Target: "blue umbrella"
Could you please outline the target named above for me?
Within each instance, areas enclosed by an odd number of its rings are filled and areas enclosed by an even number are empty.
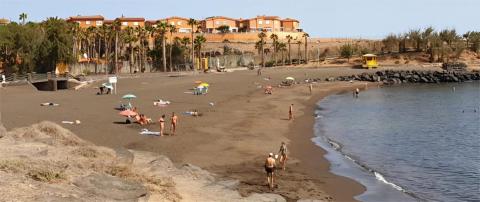
[[[130,102],[131,99],[136,98],[136,96],[132,94],[127,94],[123,96],[122,99],[128,99],[129,101],[129,103],[128,108],[132,108],[132,106]]]
[[[123,96],[122,99],[126,99],[130,100],[131,99],[136,98],[136,96],[132,94],[127,94]]]

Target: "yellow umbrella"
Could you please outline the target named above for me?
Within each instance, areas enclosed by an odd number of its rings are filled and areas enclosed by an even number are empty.
[[[209,87],[209,84],[204,82],[199,85],[200,86]]]

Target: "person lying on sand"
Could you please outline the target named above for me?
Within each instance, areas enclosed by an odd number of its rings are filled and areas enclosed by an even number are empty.
[[[265,170],[267,174],[267,179],[268,185],[271,190],[273,190],[274,186],[274,173],[276,165],[275,159],[273,153],[270,153],[268,157],[265,162]]]
[[[46,103],[42,103],[39,105],[44,106],[59,106],[59,104],[55,103],[48,102]]]

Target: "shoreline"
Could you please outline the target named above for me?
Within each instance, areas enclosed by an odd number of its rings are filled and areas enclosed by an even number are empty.
[[[316,145],[312,140],[312,138],[316,137],[314,131],[315,117],[313,116],[318,102],[331,95],[348,92],[353,90],[356,88],[364,89],[365,85],[356,83],[349,87],[345,87],[342,89],[338,89],[330,90],[326,92],[314,93],[311,98],[303,102],[305,107],[303,115],[297,118],[290,128],[289,132],[287,137],[293,140],[290,144],[291,156],[305,163],[298,165],[299,169],[311,176],[324,180],[329,186],[321,187],[336,200],[341,201],[357,201],[354,197],[365,192],[366,188],[358,182],[353,179],[334,174],[330,170],[331,163],[325,157],[327,151],[324,149]],[[348,187],[348,189],[337,189],[340,187]],[[318,160],[320,161],[313,161],[313,159]],[[326,173],[321,171],[327,171]]]

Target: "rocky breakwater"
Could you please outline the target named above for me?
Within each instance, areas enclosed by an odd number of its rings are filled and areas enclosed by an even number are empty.
[[[359,81],[382,82],[385,84],[418,83],[431,83],[454,82],[463,82],[467,81],[480,80],[480,72],[460,71],[405,71],[387,70],[382,71],[378,71],[374,73],[364,73],[356,75],[347,76],[331,77],[327,78],[326,81]]]

